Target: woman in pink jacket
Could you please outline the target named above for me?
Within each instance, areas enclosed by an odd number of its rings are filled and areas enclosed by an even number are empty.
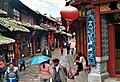
[[[51,67],[47,62],[44,62],[39,65],[40,78],[40,82],[50,82],[50,78],[52,78],[53,72],[52,68]]]

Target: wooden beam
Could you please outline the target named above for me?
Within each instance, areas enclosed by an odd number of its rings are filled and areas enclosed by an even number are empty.
[[[83,0],[79,0],[76,2],[69,5],[76,6],[74,5],[79,5],[84,2]]]
[[[90,3],[93,5],[98,5],[104,3],[108,3],[118,1],[120,1],[120,0],[101,0],[97,1],[94,1]]]
[[[100,14],[106,14],[113,13],[120,12],[120,9],[117,9],[113,10],[100,12]]]

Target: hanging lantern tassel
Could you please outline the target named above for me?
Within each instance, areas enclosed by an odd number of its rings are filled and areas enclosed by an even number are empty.
[[[69,31],[69,27],[72,23],[72,21],[67,21],[67,31]]]

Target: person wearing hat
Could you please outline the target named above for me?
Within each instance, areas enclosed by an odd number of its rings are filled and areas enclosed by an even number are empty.
[[[57,58],[56,58],[52,60],[53,62],[52,69],[53,67],[53,78],[52,82],[67,82],[67,72],[66,68],[60,65],[59,62],[60,60]]]
[[[12,61],[11,63],[10,61],[9,66],[5,74],[7,82],[18,82],[19,78],[18,69],[18,67],[14,67],[14,63]]]

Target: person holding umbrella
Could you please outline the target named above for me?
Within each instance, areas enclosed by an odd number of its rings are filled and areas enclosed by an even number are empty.
[[[40,82],[50,82],[50,78],[52,78],[53,72],[52,68],[51,67],[48,63],[48,61],[46,61],[42,62],[40,65],[39,63],[39,68],[40,78]]]
[[[39,64],[39,68],[40,78],[40,82],[50,82],[50,78],[52,77],[53,73],[53,71],[49,63],[48,62],[50,59],[50,57],[46,56],[41,55],[43,56],[38,56],[34,58],[30,61],[30,65],[32,65]]]

